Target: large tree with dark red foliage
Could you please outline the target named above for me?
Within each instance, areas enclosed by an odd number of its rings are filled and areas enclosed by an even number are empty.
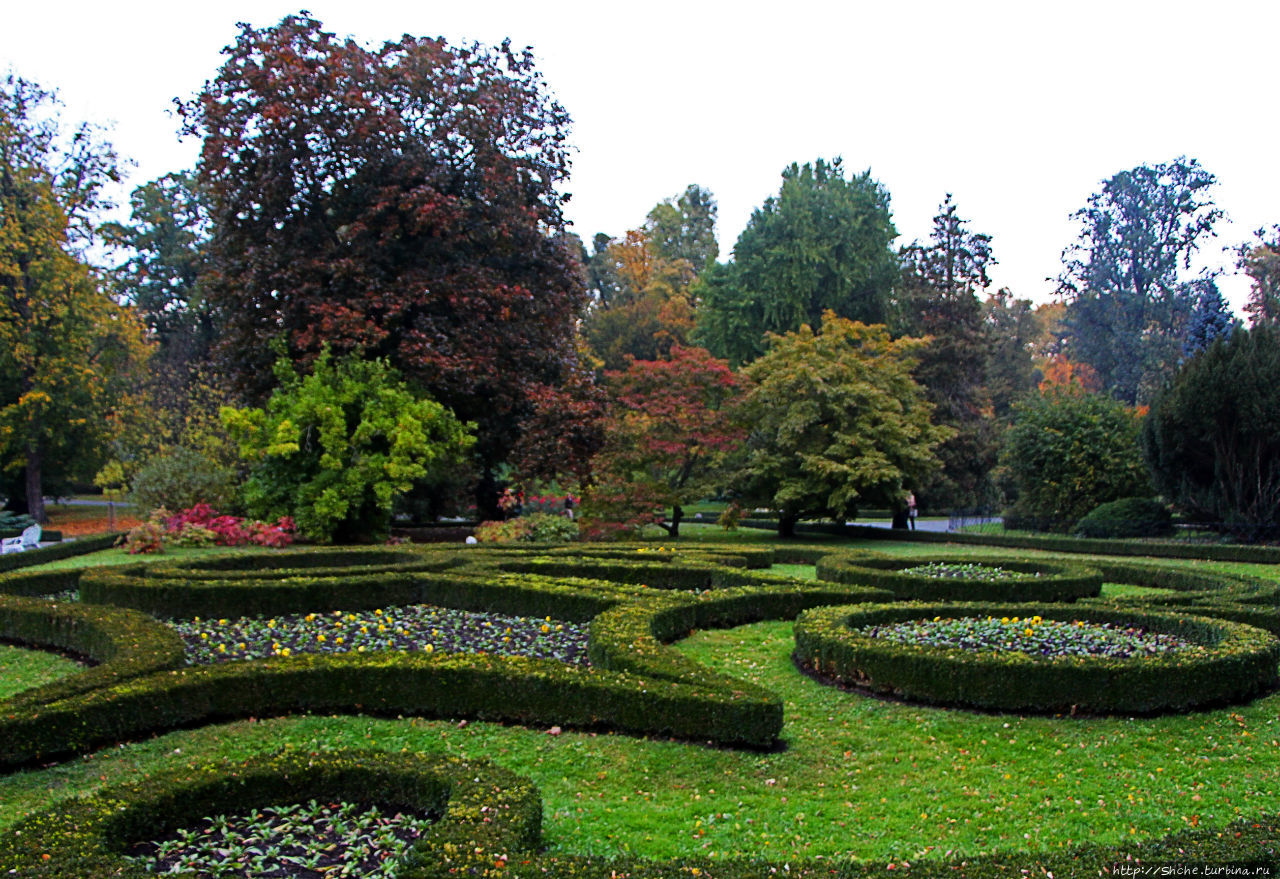
[[[670,507],[671,518],[658,522],[675,538],[683,515],[683,505],[706,496],[715,488],[716,467],[747,435],[737,413],[745,390],[745,380],[730,369],[727,361],[715,359],[706,349],[674,346],[669,361],[632,361],[627,370],[608,373],[612,408],[605,423],[606,443],[597,463],[601,485],[593,492],[594,499],[611,494],[616,500],[611,513],[628,506],[632,512],[655,513],[658,507]]]
[[[273,339],[282,339],[290,356],[305,365],[327,341],[336,353],[353,350],[387,358],[405,377],[479,427],[478,454],[486,471],[519,450],[529,423],[556,424],[544,410],[579,373],[572,329],[586,299],[582,270],[565,239],[558,184],[568,174],[567,113],[549,95],[530,53],[405,36],[374,50],[324,32],[320,22],[302,13],[264,30],[244,25],[217,77],[181,108],[187,133],[204,138],[199,174],[211,197],[213,226],[207,291],[225,325],[224,359],[252,400],[270,391]]]

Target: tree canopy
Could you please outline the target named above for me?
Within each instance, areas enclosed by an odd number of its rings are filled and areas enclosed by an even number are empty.
[[[490,471],[518,447],[539,405],[567,386],[576,368],[575,323],[587,300],[582,274],[564,227],[558,186],[568,172],[568,114],[549,94],[529,52],[406,36],[373,50],[334,36],[304,12],[263,30],[244,25],[216,78],[181,108],[186,133],[203,138],[198,180],[209,196],[212,223],[207,290],[224,328],[224,362],[253,397],[260,400],[272,387],[269,340],[281,338],[293,360],[305,366],[327,341],[337,353],[357,350],[386,359],[409,381],[478,426],[477,452]]]
[[[48,481],[77,473],[88,477],[99,467],[102,444],[112,432],[111,418],[122,387],[121,378],[146,355],[138,325],[112,298],[80,253],[90,239],[97,212],[106,206],[101,189],[116,178],[116,155],[92,127],[81,125],[69,134],[63,127],[55,95],[11,74],[0,85],[0,455],[10,507],[27,509],[37,521],[45,521],[43,499]]]
[[[783,172],[780,192],[756,209],[734,247],[734,260],[708,271],[700,288],[702,300],[698,318],[700,338],[714,354],[736,364],[747,363],[764,353],[766,333],[788,333],[805,324],[818,327],[828,309],[840,317],[871,323],[884,323],[889,315],[890,292],[898,276],[898,260],[890,245],[897,234],[892,222],[887,191],[867,171],[847,178],[840,159],[791,166]]]
[[[744,370],[753,384],[743,404],[742,416],[749,431],[733,486],[745,500],[780,512],[780,534],[789,537],[802,517],[853,518],[861,505],[902,506],[907,493],[922,484],[939,465],[935,448],[951,434],[951,429],[930,423],[931,406],[910,373],[920,340],[907,338],[892,340],[886,328],[843,319],[828,310],[817,334],[806,325],[786,335],[770,335],[768,351]]]
[[[1063,252],[1064,270],[1059,279],[1059,291],[1068,304],[1069,352],[1073,358],[1087,363],[1097,372],[1106,390],[1130,405],[1149,398],[1176,368],[1197,289],[1185,275],[1195,253],[1223,214],[1211,198],[1216,179],[1194,159],[1181,157],[1167,164],[1141,165],[1113,176],[1073,216],[1082,227],[1077,241]]]
[[[1173,380],[1154,400],[1142,434],[1144,452],[1158,488],[1169,499],[1205,523],[1247,540],[1274,539],[1280,530],[1280,329],[1266,323],[1217,341],[1184,363]]]
[[[711,494],[717,486],[714,480],[726,455],[736,449],[746,434],[737,415],[745,382],[725,361],[713,358],[705,349],[675,347],[667,361],[633,361],[625,371],[610,372],[608,385],[612,406],[606,424],[606,442],[600,458],[599,480],[616,483],[618,496],[639,499],[651,509],[654,504],[672,509],[664,525],[672,536],[678,536],[684,505]]]
[[[938,509],[973,508],[990,501],[992,490],[988,477],[997,456],[997,441],[987,386],[988,342],[979,294],[989,286],[988,267],[994,264],[990,236],[970,231],[949,193],[934,218],[931,235],[926,242],[914,242],[901,251],[902,273],[895,292],[896,329],[904,334],[927,337],[914,372],[934,407],[933,420],[956,431],[937,451],[944,466],[917,494],[920,506]]]

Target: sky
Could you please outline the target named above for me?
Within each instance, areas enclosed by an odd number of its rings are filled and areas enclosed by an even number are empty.
[[[1280,4],[1264,0],[1122,0],[1062,2],[815,2],[717,2],[653,0],[643,3],[336,0],[88,3],[11,3],[0,18],[0,66],[60,92],[66,120],[109,124],[116,149],[133,162],[121,202],[130,188],[169,172],[194,167],[199,143],[179,140],[172,99],[192,97],[216,72],[241,20],[264,28],[305,7],[332,31],[373,46],[406,34],[532,47],[549,89],[572,115],[574,155],[566,214],[583,240],[640,226],[651,206],[697,182],[718,200],[721,259],[726,259],[753,210],[777,191],[788,164],[841,156],[849,173],[868,169],[889,193],[900,245],[927,237],[932,217],[948,191],[972,230],[993,236],[994,284],[1040,303],[1051,299],[1063,252],[1080,230],[1071,217],[1107,177],[1135,166],[1192,156],[1219,179],[1215,200],[1229,215],[1198,257],[1203,267],[1227,269],[1221,288],[1237,311],[1248,293],[1247,279],[1235,275],[1232,249],[1259,227],[1280,223],[1280,165],[1275,161],[1274,40],[1280,29]]]

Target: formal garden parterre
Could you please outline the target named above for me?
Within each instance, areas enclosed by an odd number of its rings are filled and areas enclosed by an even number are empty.
[[[263,725],[258,718],[310,715],[325,725],[368,717],[381,730],[440,723],[444,740],[496,720],[499,740],[523,727],[546,742],[580,741],[662,748],[668,761],[702,764],[709,752],[737,765],[738,787],[776,795],[760,819],[778,809],[777,778],[754,779],[749,766],[804,750],[808,736],[841,738],[864,696],[832,690],[825,723],[804,731],[790,727],[795,695],[822,688],[790,665],[789,652],[804,656],[804,625],[787,651],[770,650],[767,660],[786,685],[718,649],[709,658],[678,643],[693,631],[781,633],[797,615],[907,619],[964,616],[1152,624],[1155,619],[1203,647],[1221,647],[1229,662],[1170,684],[1171,668],[1139,670],[1139,684],[1099,683],[1093,692],[1147,702],[1118,705],[1052,701],[1062,678],[1039,683],[1003,668],[986,692],[1025,694],[1018,710],[1060,712],[1038,721],[1013,715],[1005,725],[1041,724],[1038,739],[1059,745],[1099,724],[1127,722],[1070,715],[1071,709],[1156,713],[1151,723],[1182,723],[1181,711],[1200,700],[1225,705],[1218,713],[1255,727],[1270,712],[1280,626],[1273,583],[1245,576],[1211,575],[1156,562],[1103,564],[1105,582],[1160,588],[1153,600],[1095,598],[1055,603],[1034,589],[1063,570],[1060,561],[987,555],[962,562],[989,569],[1018,567],[1018,578],[971,578],[975,584],[1023,581],[1029,603],[905,603],[875,575],[859,584],[848,571],[897,572],[920,563],[870,551],[725,545],[661,551],[643,545],[587,551],[576,568],[571,549],[307,550],[258,555],[233,554],[197,562],[7,575],[0,584],[5,639],[82,654],[96,665],[0,703],[0,732],[11,780],[53,771],[117,743],[198,735],[198,729]],[[906,860],[916,872],[1000,874],[1013,864],[1048,865],[1068,874],[1122,855],[1151,858],[1187,850],[1205,858],[1275,860],[1275,828],[1262,798],[1251,813],[1216,810],[1213,822],[1192,811],[1180,828],[1143,818],[1131,844],[1085,844],[1090,835],[1066,830],[1062,839],[995,845],[981,835],[935,850],[923,826],[910,857],[865,857],[867,850],[901,845],[879,836],[817,843],[802,831],[795,851],[773,850],[769,834],[751,845],[752,807],[706,813],[675,856],[653,857],[601,839],[582,848],[561,843],[509,845],[495,855],[485,844],[450,850],[435,829],[410,844],[403,875],[596,875],[671,876],[692,874],[748,876],[776,867],[775,855],[811,876],[833,868],[855,876]],[[540,628],[589,623],[588,665],[486,652],[370,651],[284,656],[192,666],[170,619],[189,626],[219,593],[227,597],[227,612],[212,618],[214,627],[239,615],[285,615],[323,635],[327,624],[398,606],[507,614]],[[83,864],[121,857],[124,843],[81,836],[22,855],[31,833],[8,812],[2,854],[31,875],[85,875]],[[226,815],[330,795],[321,783],[313,791],[219,801]],[[912,709],[904,702],[898,710],[941,713],[959,737],[991,737],[992,720],[955,709]],[[1262,742],[1250,762],[1258,796],[1275,784],[1277,756]],[[845,582],[780,577],[767,569],[773,561],[816,564]],[[131,829],[127,845],[138,845],[193,823],[203,815]],[[71,587],[104,602],[114,595],[133,607],[39,598]],[[401,804],[366,790],[343,800],[387,810]],[[854,775],[894,771],[850,750],[844,760],[863,762]],[[318,750],[320,762],[345,759],[340,736]],[[59,821],[68,814],[57,805],[23,821]],[[848,790],[848,819],[873,805]],[[189,769],[155,774],[155,785],[177,784]],[[672,792],[633,791],[622,796],[658,800]],[[710,851],[697,843],[709,832],[725,840]],[[1203,799],[1199,769],[1184,784]],[[1214,608],[1251,619],[1254,625],[1230,621]],[[214,774],[241,771],[222,760]],[[1256,651],[1243,661],[1236,640]],[[382,750],[365,761],[398,758]],[[1181,695],[1152,704],[1153,694]],[[921,680],[948,679],[916,670]],[[945,554],[934,563],[961,564]]]

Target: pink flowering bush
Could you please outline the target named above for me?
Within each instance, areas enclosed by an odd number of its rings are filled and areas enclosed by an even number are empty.
[[[294,541],[295,524],[291,516],[283,516],[273,524],[220,514],[209,504],[199,503],[173,516],[162,508],[153,512],[149,520],[128,534],[125,545],[131,554],[162,552],[165,542],[176,546],[238,546],[250,544],[278,548],[290,545]]]

